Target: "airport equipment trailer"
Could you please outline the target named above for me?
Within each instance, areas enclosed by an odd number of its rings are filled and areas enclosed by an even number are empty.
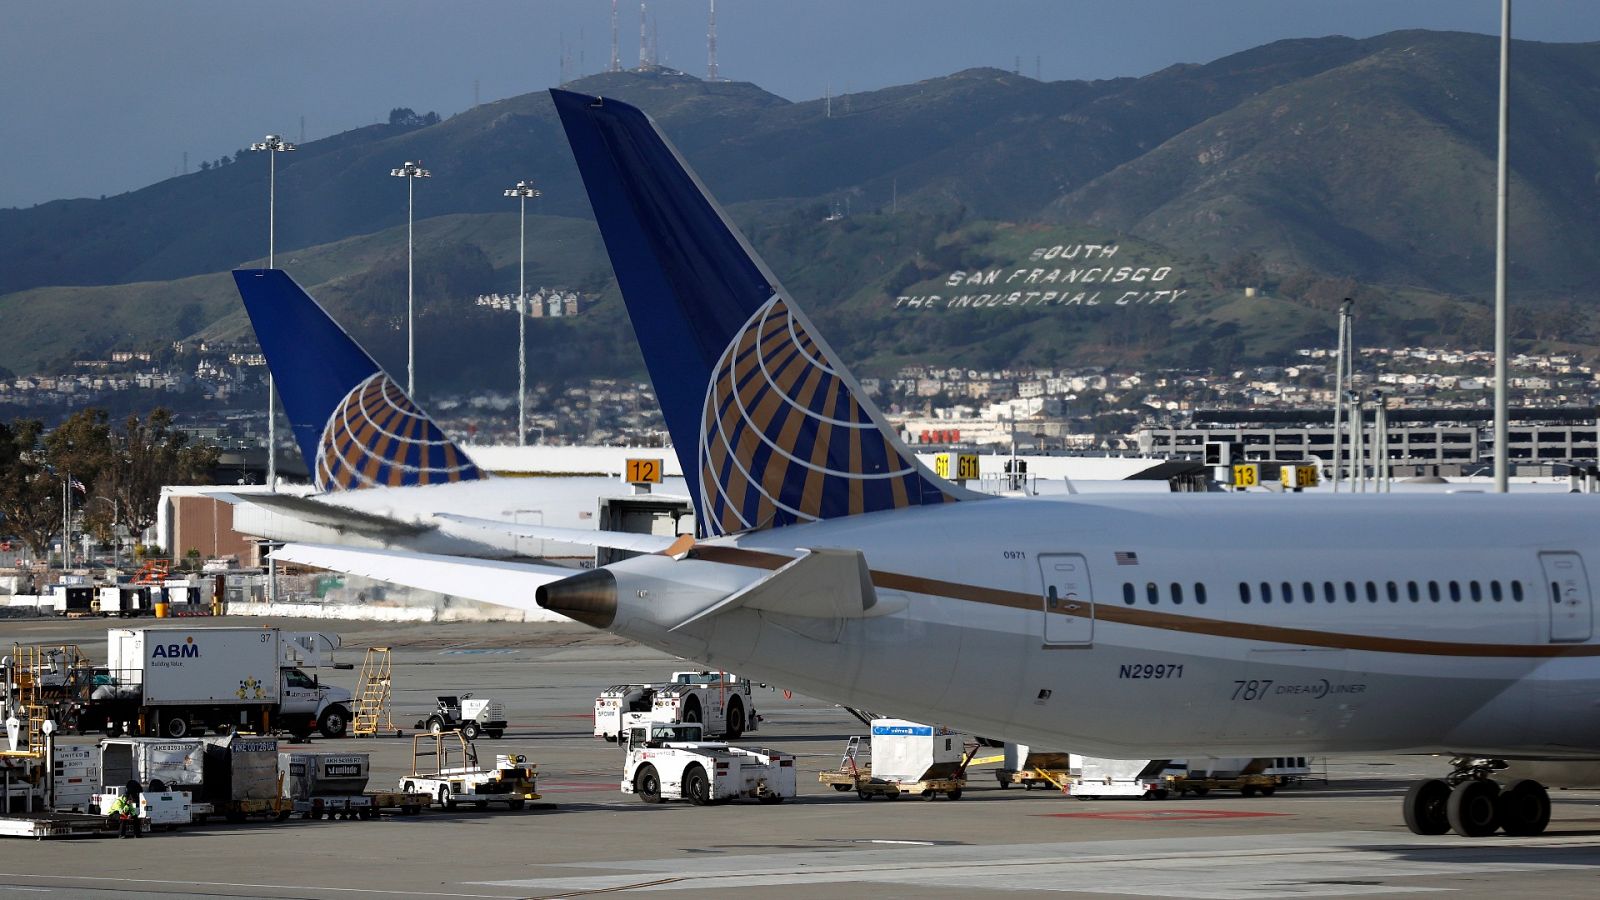
[[[594,704],[594,735],[615,743],[625,726],[625,716],[629,713],[651,713],[655,720],[665,722],[700,723],[706,737],[725,737],[732,741],[758,728],[759,718],[753,699],[752,685],[747,679],[723,672],[705,671],[682,671],[673,673],[672,680],[665,683],[616,685],[601,693]]]
[[[901,794],[918,795],[930,800],[943,793],[949,800],[960,800],[967,783],[966,770],[980,745],[964,736],[944,729],[903,720],[881,718],[872,720],[871,762],[863,766],[859,761],[860,737],[850,738],[837,770],[819,773],[819,781],[842,792],[854,790],[861,800],[870,800],[877,795],[896,800]]]
[[[437,734],[425,733],[413,735],[412,773],[399,779],[400,793],[408,795],[420,794],[436,800],[440,806],[449,809],[467,802],[483,810],[492,802],[505,803],[509,810],[521,810],[528,801],[540,799],[536,789],[537,767],[520,754],[498,754],[493,769],[480,769],[475,746],[457,730]]]
[[[641,718],[635,715],[621,739],[627,756],[620,786],[623,793],[635,794],[646,803],[685,799],[697,805],[716,804],[739,798],[753,798],[762,803],[775,804],[797,795],[794,756],[769,749],[749,749],[703,741],[703,727],[698,723],[667,723]]]

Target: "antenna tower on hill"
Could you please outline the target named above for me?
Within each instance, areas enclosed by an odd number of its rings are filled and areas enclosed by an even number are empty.
[[[708,45],[708,69],[707,80],[713,82],[719,81],[717,58],[716,7],[715,0],[709,0]]]
[[[620,72],[622,68],[620,61],[619,42],[618,0],[612,0],[611,7],[611,57],[608,72]]]

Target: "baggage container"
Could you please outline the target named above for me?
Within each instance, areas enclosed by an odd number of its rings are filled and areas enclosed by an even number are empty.
[[[278,743],[276,737],[233,734],[204,737],[204,786],[201,797],[207,802],[222,808],[235,801],[256,800],[271,800],[278,797]]]
[[[902,782],[915,782],[952,777],[964,767],[966,736],[943,728],[896,719],[873,719],[872,724],[871,751],[871,769],[874,778]]]
[[[106,785],[118,788],[131,779],[146,785],[158,779],[170,789],[184,789],[196,794],[203,790],[205,742],[197,738],[168,739],[164,738],[106,738],[100,746],[102,776]]]
[[[367,786],[370,774],[370,758],[368,753],[317,753],[296,751],[278,753],[277,771],[282,783],[282,796],[287,799],[302,800],[317,796],[361,794]]]

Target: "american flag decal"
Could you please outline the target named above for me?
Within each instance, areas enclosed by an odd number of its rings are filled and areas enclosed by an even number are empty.
[[[1136,552],[1126,551],[1118,551],[1114,554],[1117,565],[1122,566],[1133,566],[1139,564],[1138,558]]]

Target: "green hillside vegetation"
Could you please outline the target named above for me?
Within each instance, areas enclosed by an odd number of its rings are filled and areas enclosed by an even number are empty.
[[[980,367],[1121,362],[1226,365],[1328,342],[1339,300],[1356,297],[1363,341],[1485,343],[1493,261],[1495,40],[1473,35],[1405,31],[1361,41],[1338,37],[1276,42],[1203,65],[1177,65],[1141,78],[1048,83],[985,68],[876,91],[794,103],[742,82],[709,83],[671,72],[605,74],[569,86],[638,104],[655,118],[848,362],[867,373],[930,360]],[[405,185],[387,174],[400,161],[421,159],[435,177],[416,185],[418,298],[424,383],[442,388],[511,383],[514,353],[494,354],[513,318],[474,306],[476,295],[516,289],[516,206],[500,192],[517,179],[533,178],[545,195],[529,205],[529,285],[583,290],[599,302],[578,320],[537,322],[528,330],[541,375],[641,374],[639,359],[587,201],[547,94],[537,90],[438,120],[410,115],[313,142],[279,159],[278,259],[393,371],[403,369]],[[249,330],[226,270],[263,262],[266,161],[246,151],[236,161],[103,200],[67,200],[0,212],[0,314],[18,338],[0,345],[0,367],[22,373],[197,336],[247,340]],[[1600,45],[1518,44],[1514,52],[1512,267],[1518,340],[1594,349],[1588,297],[1598,285],[1600,163]],[[1122,259],[1170,263],[1183,299],[1169,305],[894,309],[896,296],[952,293],[941,281],[954,271],[1018,264],[1036,246],[1116,242]]]

